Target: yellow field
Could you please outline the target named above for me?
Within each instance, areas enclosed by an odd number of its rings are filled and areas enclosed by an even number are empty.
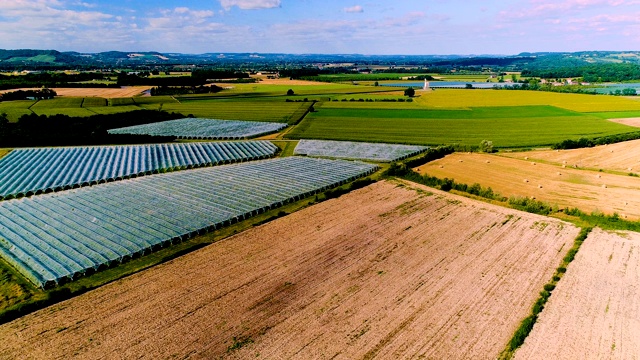
[[[636,111],[640,109],[640,102],[621,97],[557,93],[537,91],[505,90],[489,90],[439,89],[429,92],[417,91],[420,96],[413,101],[428,108],[462,108],[492,106],[550,105],[569,110],[580,112]]]
[[[484,187],[490,187],[496,192],[503,196],[531,197],[560,207],[577,208],[587,213],[597,211],[609,215],[617,213],[624,218],[636,220],[640,219],[640,199],[637,195],[640,188],[640,178],[623,175],[618,175],[580,169],[564,168],[560,165],[543,164],[528,160],[513,159],[495,155],[471,153],[456,153],[419,167],[417,172],[440,178],[451,178],[460,183],[471,184],[478,183]]]
[[[527,158],[532,161],[541,161],[559,165],[573,166],[595,170],[603,169],[626,173],[640,173],[640,140],[635,140],[602,146],[598,146],[591,148],[564,150],[542,150],[525,152],[503,153],[504,156],[521,159]]]

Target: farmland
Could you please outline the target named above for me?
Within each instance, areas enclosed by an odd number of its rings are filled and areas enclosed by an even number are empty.
[[[573,166],[595,170],[603,169],[625,173],[640,173],[640,140],[635,140],[589,148],[565,150],[543,150],[524,152],[503,153],[504,156],[522,159],[526,157],[533,161],[543,161],[551,164]]]
[[[361,163],[289,157],[280,159],[170,173],[117,182],[94,187],[0,202],[0,255],[37,286],[45,287],[69,280],[102,267],[121,262],[125,258],[138,255],[238,221],[292,201],[309,196],[373,172],[377,166]]]
[[[495,155],[456,153],[419,167],[419,173],[442,178],[451,178],[457,182],[469,184],[478,183],[485,187],[490,187],[496,192],[503,196],[533,197],[538,200],[562,207],[575,207],[585,212],[600,212],[610,215],[617,212],[620,216],[635,220],[640,219],[640,201],[635,195],[640,187],[640,178],[636,177],[592,171],[536,162],[532,160],[514,159]]]
[[[364,109],[330,108],[323,105],[318,111],[310,114],[292,131],[287,134],[288,138],[298,139],[307,138],[316,139],[382,142],[429,145],[446,144],[456,144],[477,146],[482,140],[490,140],[498,147],[524,147],[538,145],[549,145],[566,139],[582,137],[586,135],[599,136],[637,131],[635,128],[613,123],[599,118],[550,106],[527,106],[477,107],[466,110],[381,109],[369,108]]]
[[[159,144],[131,146],[78,147],[64,148],[23,148],[14,150],[0,161],[0,199],[4,199],[74,188],[168,171],[266,158],[275,155],[276,146],[268,142],[247,141],[243,142],[196,143],[176,144]]]
[[[313,358],[368,358],[373,357],[496,358],[522,318],[526,316],[540,288],[548,280],[579,229],[562,222],[481,203],[421,187],[411,188],[383,181],[335,200],[327,201],[243,233],[170,262],[107,285],[66,302],[0,326],[0,354],[9,357],[36,357],[45,352],[49,358],[81,357],[96,358],[115,353],[123,357],[192,356],[206,358],[290,357]]]
[[[524,344],[515,354],[515,359],[547,359],[590,358],[629,359],[636,358],[640,352],[640,344],[638,340],[638,320],[639,316],[637,279],[640,274],[640,234],[632,232],[607,232],[600,230],[594,230],[582,246],[574,261],[570,264],[564,277],[559,283]]]
[[[180,119],[108,130],[108,134],[125,134],[142,135],[165,136],[175,136],[182,139],[216,139],[220,140],[235,139],[243,139],[277,132],[286,127],[286,124],[278,123],[225,120],[198,118],[187,118]]]
[[[391,144],[359,143],[355,142],[326,141],[317,140],[300,140],[293,153],[297,155],[352,159],[386,162],[395,161],[416,155],[427,150],[428,147]]]

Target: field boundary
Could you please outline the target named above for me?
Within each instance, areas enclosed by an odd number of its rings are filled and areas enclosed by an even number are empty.
[[[574,241],[574,245],[570,248],[550,281],[544,285],[543,289],[540,293],[540,297],[535,302],[531,310],[531,314],[523,320],[504,350],[498,359],[507,360],[512,358],[515,352],[523,343],[532,330],[539,316],[546,304],[557,284],[562,278],[566,272],[566,268],[574,259],[581,246],[593,229],[589,226],[581,229],[579,234]]]

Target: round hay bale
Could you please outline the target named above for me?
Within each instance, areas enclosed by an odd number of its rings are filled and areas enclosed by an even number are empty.
[[[486,160],[486,163],[489,164],[491,162],[488,160]]]
[[[597,178],[601,178],[601,175],[599,174],[596,175]]]
[[[534,162],[530,163],[533,165],[536,165],[536,163]]]
[[[566,165],[562,165],[562,168],[566,168]]]
[[[600,187],[605,188],[607,188],[607,186],[608,185],[604,184]]]
[[[539,184],[538,187],[539,188],[541,188],[539,189],[543,188],[543,186]]]
[[[459,162],[462,163],[463,161],[464,160],[460,159]]]
[[[524,179],[524,182],[527,183],[530,181],[528,179]]]
[[[528,156],[525,156],[524,159],[527,160],[529,159]]]
[[[563,164],[567,164],[567,161],[563,161]]]
[[[557,172],[557,175],[561,176],[563,174],[561,172]]]
[[[439,168],[444,168],[444,165],[440,165]]]

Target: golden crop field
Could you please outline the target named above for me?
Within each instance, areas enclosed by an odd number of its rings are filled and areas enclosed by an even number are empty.
[[[508,90],[476,90],[454,89],[438,89],[427,92],[417,91],[415,102],[423,106],[431,108],[463,108],[488,106],[492,107],[501,106],[550,105],[578,112],[602,112],[625,111],[640,111],[640,102],[621,97],[597,95],[571,94],[536,91]]]

